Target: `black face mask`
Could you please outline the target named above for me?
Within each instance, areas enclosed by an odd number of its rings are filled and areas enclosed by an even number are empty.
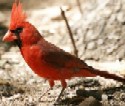
[[[23,28],[17,28],[14,30],[10,30],[12,34],[13,32],[15,35],[16,37],[17,35],[17,39],[13,41],[18,45],[18,46],[21,50],[22,44],[22,42],[20,38],[20,34],[23,30]]]

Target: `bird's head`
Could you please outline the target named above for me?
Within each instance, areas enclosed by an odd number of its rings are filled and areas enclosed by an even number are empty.
[[[18,0],[16,1],[14,2],[16,3],[13,3],[11,15],[11,19],[9,27],[9,29],[3,38],[3,41],[13,42],[12,41],[16,42],[16,43],[19,47],[20,48],[25,45],[30,45],[36,42],[37,42],[37,41],[40,37],[40,35],[36,28],[28,22],[26,20],[26,15],[23,11],[22,9],[22,5],[19,1],[20,0]]]

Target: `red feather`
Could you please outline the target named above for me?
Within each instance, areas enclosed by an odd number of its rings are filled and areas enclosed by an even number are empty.
[[[11,20],[10,27],[8,28],[13,29],[17,27],[18,27],[18,25],[26,20],[26,15],[23,11],[22,9],[22,5],[19,1],[15,1],[15,3],[13,3],[11,15]]]

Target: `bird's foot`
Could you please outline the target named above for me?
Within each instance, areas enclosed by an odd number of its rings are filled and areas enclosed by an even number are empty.
[[[55,102],[54,105],[55,106],[59,105],[60,101],[61,101],[61,97],[65,89],[66,88],[62,88],[61,92],[60,93]]]

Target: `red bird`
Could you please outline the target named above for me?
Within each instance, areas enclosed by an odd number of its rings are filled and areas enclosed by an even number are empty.
[[[23,11],[22,8],[22,4],[19,2],[15,2],[12,7],[11,20],[8,32],[6,34],[3,38],[3,41],[14,41],[18,46],[24,59],[26,62],[36,74],[48,80],[51,88],[52,87],[54,86],[54,80],[60,80],[63,88],[62,93],[67,84],[66,84],[65,80],[74,77],[95,77],[98,75],[102,77],[103,77],[116,80],[121,82],[125,82],[125,79],[121,77],[114,74],[109,74],[109,73],[105,71],[101,71],[97,69],[95,69],[90,66],[89,66],[82,60],[55,46],[56,45],[49,43],[51,42],[46,41],[38,31],[30,22],[26,21],[26,15]]]

